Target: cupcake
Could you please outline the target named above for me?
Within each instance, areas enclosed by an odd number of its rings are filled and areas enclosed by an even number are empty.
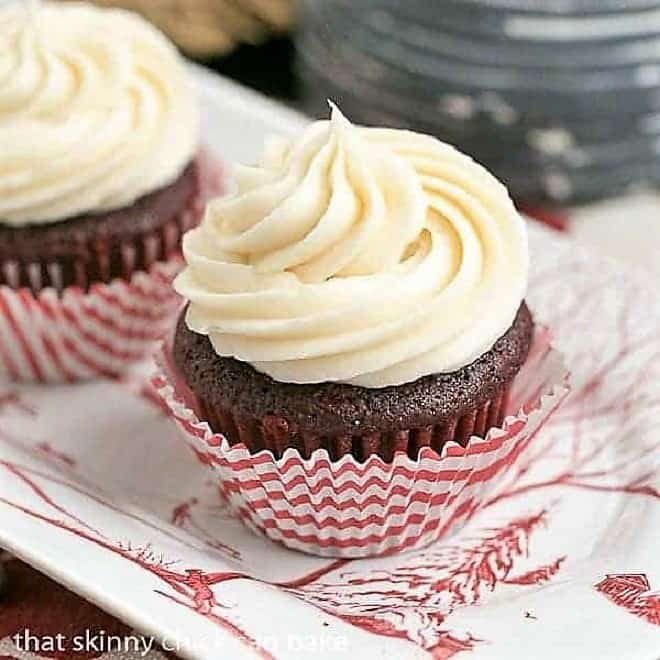
[[[180,263],[180,238],[199,222],[207,198],[219,192],[219,170],[200,148],[199,110],[179,54],[160,32],[133,13],[115,10],[103,10],[82,4],[61,5],[45,3],[32,12],[15,3],[0,9],[0,49],[4,55],[0,81],[0,369],[18,379],[69,380],[96,375],[113,375],[149,353],[176,309],[177,299],[168,286]]]
[[[406,131],[355,128],[334,107],[331,121],[313,124],[295,144],[272,144],[257,167],[237,169],[237,192],[210,204],[203,224],[183,238],[187,267],[174,284],[190,304],[176,331],[175,361],[211,427],[254,451],[269,449],[277,456],[291,446],[307,455],[323,446],[334,459],[348,452],[361,460],[376,452],[388,461],[398,449],[415,456],[420,447],[431,446],[439,452],[446,441],[464,442],[502,422],[509,387],[525,360],[531,344],[533,322],[523,299],[527,281],[528,258],[525,226],[502,186],[476,163],[433,138]]]
[[[495,480],[510,466],[563,395],[561,362],[545,342],[535,343],[534,322],[525,301],[529,260],[525,225],[502,185],[473,160],[432,137],[408,131],[355,127],[333,106],[331,120],[313,123],[296,141],[270,140],[257,166],[236,168],[236,192],[209,204],[202,224],[185,235],[183,245],[186,267],[174,284],[188,303],[161,358],[165,373],[154,381],[200,458],[221,470],[221,488],[238,514],[252,527],[292,547],[323,555],[362,556],[429,542],[474,511]]]

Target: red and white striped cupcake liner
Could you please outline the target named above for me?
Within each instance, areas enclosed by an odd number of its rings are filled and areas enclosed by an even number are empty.
[[[179,255],[162,262],[147,256],[158,252],[151,235],[144,238],[143,251],[151,265],[148,270],[136,271],[129,278],[91,284],[88,288],[69,286],[60,291],[51,286],[41,289],[36,285],[31,289],[0,285],[0,375],[15,380],[47,383],[70,382],[99,377],[116,377],[134,363],[151,355],[157,343],[171,326],[174,317],[180,308],[181,300],[172,288],[172,281],[184,263]],[[222,169],[205,151],[199,155],[202,168],[199,194],[177,221],[184,226],[195,226],[201,218],[207,201],[222,192]],[[127,247],[122,255],[128,271],[134,255],[134,246]],[[177,243],[180,232],[168,232],[169,226],[162,230],[165,236],[176,234]],[[166,251],[176,254],[179,246],[173,245]]]
[[[115,377],[131,364],[147,356],[169,327],[181,302],[171,288],[172,279],[180,269],[181,259],[155,264],[149,273],[138,272],[128,281],[116,280],[110,284],[94,284],[86,293],[77,287],[68,287],[60,295],[51,287],[35,295],[28,289],[13,290],[6,286],[0,287],[0,375],[3,371],[13,380],[43,382],[68,382],[97,377]]]
[[[215,470],[221,491],[238,517],[253,530],[290,548],[321,556],[354,558],[379,555],[399,550],[422,547],[462,526],[496,490],[499,484],[530,444],[540,428],[569,392],[568,374],[560,354],[550,347],[548,331],[537,331],[529,358],[513,384],[507,417],[501,427],[491,429],[484,438],[473,436],[464,448],[454,442],[447,443],[440,454],[430,448],[423,448],[415,460],[400,451],[389,464],[374,454],[362,464],[349,454],[333,462],[324,448],[316,451],[306,460],[295,449],[287,449],[279,460],[267,449],[252,455],[243,444],[230,445],[224,436],[215,432],[196,415],[189,391],[178,375],[172,359],[171,342],[166,341],[156,356],[160,369],[152,381],[169,410],[182,436],[202,462]]]

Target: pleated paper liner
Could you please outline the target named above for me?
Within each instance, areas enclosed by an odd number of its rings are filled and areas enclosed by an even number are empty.
[[[0,285],[0,375],[15,380],[48,383],[69,382],[98,377],[116,377],[132,364],[150,355],[171,324],[181,301],[170,284],[183,265],[179,249],[182,232],[200,222],[207,201],[222,192],[222,174],[220,166],[204,151],[199,156],[199,192],[184,211],[154,234],[144,235],[141,246],[134,243],[120,246],[120,256],[125,277],[106,282],[88,282],[81,266],[77,285],[60,288],[50,285],[42,288],[42,274],[47,273],[49,282],[57,282],[59,264],[35,264],[30,273],[31,287],[14,288]],[[136,269],[136,253],[142,256]]]
[[[472,436],[464,447],[453,441],[445,443],[440,453],[430,447],[422,447],[415,459],[402,450],[389,462],[374,454],[362,462],[347,453],[334,461],[326,449],[317,449],[307,459],[296,449],[287,449],[279,459],[266,449],[252,454],[243,443],[231,445],[224,436],[211,430],[208,423],[197,416],[191,393],[179,376],[173,362],[171,340],[166,340],[157,355],[159,370],[152,382],[167,406],[182,436],[203,463],[215,470],[221,491],[238,517],[254,531],[295,550],[326,557],[365,557],[424,546],[464,525],[488,498],[532,441],[540,428],[569,392],[568,373],[561,355],[551,347],[549,332],[537,329],[529,358],[512,385],[506,417],[501,426],[491,428],[483,438]]]
[[[309,458],[313,452],[321,448],[325,449],[332,460],[337,460],[347,453],[360,460],[376,453],[388,463],[398,451],[406,452],[412,457],[416,456],[422,447],[431,447],[440,453],[444,444],[452,441],[464,446],[472,435],[484,436],[491,427],[500,425],[504,420],[509,391],[506,386],[484,403],[468,412],[445,419],[441,423],[391,432],[374,432],[330,437],[310,432],[303,432],[291,427],[285,418],[275,415],[258,418],[243,414],[237,414],[228,408],[218,408],[201,397],[196,395],[193,407],[198,416],[206,421],[212,430],[225,436],[231,446],[241,443],[253,454],[263,449],[271,451],[275,458],[279,458],[288,447],[296,448],[304,458]]]

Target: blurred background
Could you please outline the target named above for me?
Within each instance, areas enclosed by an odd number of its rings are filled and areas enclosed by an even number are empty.
[[[326,98],[333,98],[354,122],[407,127],[431,133],[471,154],[502,178],[519,204],[558,226],[562,224],[562,209],[643,190],[653,191],[660,178],[660,0],[117,0],[98,0],[102,5],[118,5],[138,10],[165,30],[188,56],[315,116],[327,116]]]

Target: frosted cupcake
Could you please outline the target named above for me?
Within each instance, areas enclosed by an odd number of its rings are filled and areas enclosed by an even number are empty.
[[[68,380],[95,375],[113,375],[147,353],[168,323],[178,301],[167,287],[178,267],[182,234],[197,224],[209,195],[219,193],[218,169],[200,149],[199,109],[178,52],[160,32],[135,14],[83,5],[46,3],[31,12],[14,3],[0,9],[0,302],[0,365],[11,377],[44,380]]]
[[[232,445],[241,443],[254,453],[267,448],[277,458],[291,447],[307,458],[320,448],[336,460],[348,454],[362,461],[376,454],[388,462],[400,451],[414,459],[425,446],[440,452],[450,441],[462,445],[502,423],[511,386],[530,350],[534,325],[524,300],[527,283],[528,252],[525,226],[503,186],[473,160],[431,137],[406,131],[354,127],[334,107],[331,120],[313,123],[296,142],[271,141],[258,165],[236,169],[237,192],[210,204],[203,223],[184,237],[185,270],[174,283],[189,305],[178,325],[174,342],[174,362],[194,398],[202,419]]]
[[[525,303],[528,265],[526,230],[504,187],[474,161],[432,137],[405,131],[354,127],[334,108],[331,120],[314,123],[295,141],[271,140],[257,166],[237,168],[235,194],[210,204],[202,224],[184,237],[186,268],[174,284],[189,303],[157,357],[161,368],[153,381],[184,438],[202,462],[214,469],[219,489],[237,516],[251,529],[289,547],[322,556],[361,557],[423,546],[460,527],[490,498],[567,393],[567,374],[560,355],[550,347],[548,332],[535,326]]]

